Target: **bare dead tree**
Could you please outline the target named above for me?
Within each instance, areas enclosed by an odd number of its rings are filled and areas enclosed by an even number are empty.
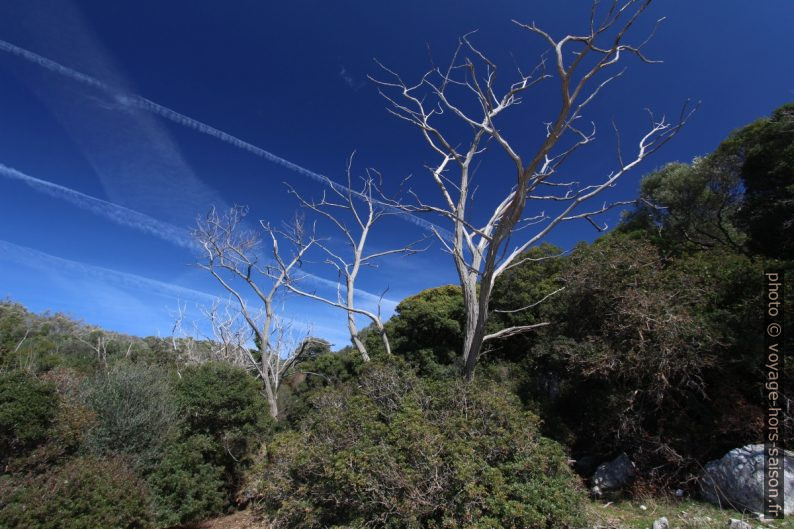
[[[27,328],[24,335],[14,349],[13,353],[16,354],[19,350],[27,338],[30,332],[30,328]]]
[[[420,241],[396,248],[367,253],[367,243],[375,224],[386,216],[405,213],[392,205],[400,202],[397,198],[384,196],[376,179],[377,173],[370,169],[366,169],[366,176],[362,177],[360,191],[353,191],[352,154],[347,165],[347,187],[335,185],[329,179],[328,184],[334,197],[328,198],[325,192],[319,201],[308,200],[292,187],[288,185],[289,190],[298,200],[302,206],[329,220],[343,236],[347,250],[344,254],[319,241],[315,243],[326,255],[325,263],[334,268],[340,280],[336,298],[325,297],[300,288],[293,283],[287,285],[288,290],[345,311],[351,340],[365,361],[371,360],[366,347],[359,335],[355,319],[355,315],[362,315],[369,319],[376,328],[383,344],[386,354],[391,354],[391,348],[381,314],[381,302],[387,290],[382,293],[375,311],[368,310],[355,306],[356,282],[362,267],[376,267],[376,261],[386,256],[399,254],[408,255],[421,251],[417,246]],[[282,267],[286,264],[279,262]]]
[[[192,321],[193,333],[185,331],[185,322],[187,305],[179,300],[177,300],[177,307],[175,311],[169,311],[169,315],[174,319],[174,323],[172,327],[170,339],[173,353],[179,357],[180,361],[186,363],[198,363],[202,361],[200,349],[195,338],[199,333],[196,321]],[[181,374],[177,369],[177,373],[181,379]]]
[[[604,202],[599,208],[586,205],[671,139],[693,113],[686,104],[674,124],[649,112],[650,124],[630,158],[624,157],[619,130],[612,124],[616,138],[616,167],[597,183],[585,185],[556,178],[561,166],[579,149],[595,140],[596,126],[587,131],[579,126],[584,111],[605,87],[623,75],[625,69],[615,69],[629,55],[647,63],[659,62],[647,58],[642,49],[654,35],[660,19],[644,41],[636,45],[624,42],[627,34],[652,0],[615,0],[602,8],[598,0],[592,4],[588,33],[555,38],[535,25],[513,21],[517,27],[541,38],[550,48],[528,74],[516,65],[517,79],[509,85],[497,84],[497,65],[472,43],[470,34],[463,36],[448,68],[433,67],[416,84],[409,84],[398,74],[379,63],[386,79],[371,78],[389,104],[388,112],[416,127],[439,160],[428,167],[430,176],[440,191],[441,203],[431,204],[413,193],[416,202],[409,211],[436,213],[453,224],[451,239],[434,232],[446,251],[452,255],[463,292],[466,317],[463,357],[463,375],[470,380],[484,345],[491,340],[525,332],[546,323],[512,327],[486,335],[490,298],[496,279],[507,270],[525,261],[522,254],[562,223],[583,218],[599,230],[607,229],[594,221],[598,215],[629,201]],[[554,78],[558,82],[561,99],[551,121],[545,124],[545,138],[534,147],[515,142],[501,126],[506,115],[520,104],[529,90]],[[513,168],[513,184],[482,226],[472,221],[473,175],[488,146],[494,146],[506,156]],[[455,136],[463,129],[468,131],[462,141]],[[549,54],[552,65],[549,73],[546,62]],[[489,185],[496,185],[497,179],[492,176]],[[512,245],[514,237],[522,241]]]
[[[284,348],[284,340],[287,334],[286,326],[276,313],[276,296],[293,281],[292,273],[299,266],[304,255],[317,241],[312,233],[307,233],[299,218],[283,229],[276,229],[262,222],[262,226],[270,236],[272,243],[271,253],[276,265],[269,259],[264,259],[261,250],[262,243],[258,233],[244,229],[241,223],[247,212],[247,207],[233,207],[225,215],[219,215],[214,208],[199,222],[194,235],[204,251],[205,261],[197,265],[208,271],[229,294],[249,331],[245,339],[233,322],[214,326],[216,331],[220,329],[228,340],[227,346],[236,348],[235,354],[241,354],[262,380],[272,417],[278,419],[278,391],[284,374],[299,360],[302,349],[290,350]],[[291,250],[287,256],[280,248],[279,240],[288,242]],[[256,298],[257,308],[250,308],[244,292]],[[251,345],[255,345],[258,355],[254,355]]]
[[[187,304],[178,301],[176,311],[169,311],[174,321],[170,338],[172,351],[178,358],[180,364],[199,364],[207,362],[221,362],[247,369],[253,369],[244,351],[250,348],[252,332],[239,311],[234,308],[235,301],[231,298],[224,301],[216,297],[210,305],[197,307],[205,322],[209,323],[209,334],[203,331],[196,320],[187,322]],[[185,329],[186,323],[190,326],[190,332]],[[254,320],[260,321],[258,312]],[[182,377],[178,370],[177,374]]]
[[[210,358],[214,361],[219,361],[246,368],[251,366],[247,351],[251,348],[251,329],[247,322],[243,319],[240,311],[234,309],[232,299],[222,304],[220,300],[215,300],[211,306],[200,308],[206,319],[210,323],[212,335],[208,338],[212,345],[209,352]],[[258,322],[262,322],[261,310],[252,318]]]
[[[108,345],[113,342],[113,337],[108,335],[100,328],[87,325],[80,325],[72,332],[72,337],[81,343],[89,347],[96,355],[97,361],[104,366],[106,372],[109,372],[108,361]]]

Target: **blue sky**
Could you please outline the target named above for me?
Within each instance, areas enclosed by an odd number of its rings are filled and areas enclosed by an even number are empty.
[[[355,150],[358,174],[366,167],[379,168],[388,187],[410,174],[413,189],[436,200],[423,165],[434,160],[414,129],[390,116],[367,75],[378,73],[373,57],[414,81],[428,68],[428,56],[441,63],[449,58],[460,35],[478,28],[474,40],[504,67],[503,76],[510,78],[513,61],[532,66],[543,43],[513,26],[509,20],[534,21],[556,37],[585,28],[590,6],[584,1],[334,2],[192,2],[68,0],[3,0],[0,10],[0,63],[0,293],[35,310],[63,311],[94,324],[139,335],[168,335],[178,301],[186,304],[193,318],[200,318],[196,308],[221,292],[206,273],[190,265],[198,259],[187,234],[197,215],[214,205],[246,204],[253,218],[277,223],[291,216],[299,205],[286,193],[285,181],[309,197],[323,192],[316,180],[263,153],[342,182],[348,156]],[[629,59],[627,73],[594,103],[585,117],[596,121],[602,134],[565,167],[565,172],[584,182],[603,178],[614,164],[614,140],[606,131],[614,118],[627,145],[647,124],[644,107],[673,116],[687,99],[703,101],[698,112],[675,139],[618,184],[609,198],[633,198],[643,173],[671,160],[688,161],[711,150],[732,130],[794,99],[794,71],[790,57],[794,3],[784,0],[748,3],[737,0],[656,0],[638,25],[634,41],[640,41],[656,19],[666,17],[646,52],[665,63],[651,66]],[[456,281],[450,258],[434,248],[419,256],[390,258],[363,276],[361,303],[369,308],[387,287],[383,309],[388,314],[401,298],[429,287]],[[341,346],[347,343],[342,314],[307,300],[285,298],[284,314]],[[557,102],[553,90],[530,93],[510,124],[514,141],[529,151]],[[263,151],[251,151],[129,103],[132,94],[234,136]],[[498,161],[481,175],[477,215],[486,215],[513,177]],[[424,235],[418,225],[391,218],[375,231],[372,248],[383,249]],[[584,220],[553,233],[548,240],[565,248],[598,235]],[[316,277],[308,287],[329,294],[335,272],[316,263],[306,267]],[[65,67],[67,71],[37,61],[31,53]],[[320,225],[321,232],[336,237],[328,225]]]

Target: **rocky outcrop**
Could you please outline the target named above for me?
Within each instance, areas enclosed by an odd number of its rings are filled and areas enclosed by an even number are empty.
[[[707,463],[700,479],[700,487],[703,498],[713,504],[720,506],[731,506],[737,509],[761,513],[764,509],[763,487],[764,461],[764,446],[759,444],[733,449],[720,459]],[[787,451],[784,460],[784,481],[785,494],[784,515],[789,516],[794,514],[794,453]]]
[[[617,458],[598,466],[591,480],[592,487],[591,491],[594,497],[599,497],[606,493],[620,490],[631,484],[636,475],[636,469],[634,464],[625,453],[621,453]]]

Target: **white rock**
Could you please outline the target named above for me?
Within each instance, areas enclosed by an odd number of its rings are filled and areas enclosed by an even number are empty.
[[[744,521],[736,519],[731,519],[727,522],[730,529],[753,529],[753,527],[748,523]]]
[[[700,478],[700,487],[703,498],[716,506],[729,506],[754,512],[764,512],[763,484],[764,472],[764,445],[756,444],[733,449],[722,458],[705,464],[704,472]],[[784,458],[784,512],[786,516],[794,515],[794,453],[787,451]]]
[[[669,522],[667,518],[666,517],[662,517],[653,522],[653,529],[669,529]]]

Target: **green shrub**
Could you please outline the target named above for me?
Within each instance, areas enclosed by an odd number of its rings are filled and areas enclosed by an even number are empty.
[[[492,316],[489,322],[489,332],[513,326],[532,325],[547,321],[545,313],[550,305],[557,303],[562,285],[560,281],[560,271],[565,268],[566,259],[561,256],[562,250],[548,243],[544,243],[527,251],[518,259],[523,263],[506,270],[495,282],[491,304]],[[497,359],[503,359],[520,362],[526,360],[527,353],[537,340],[538,330],[500,339],[495,345],[492,351],[482,359],[486,362]]]
[[[270,422],[267,403],[261,393],[260,384],[243,369],[222,363],[206,363],[186,368],[181,371],[181,376],[174,386],[178,405],[185,420],[184,429],[187,435],[207,435],[218,443],[226,457],[232,457],[239,460],[245,457],[250,448],[252,440],[266,430]]]
[[[66,458],[72,456],[79,451],[87,434],[95,424],[95,415],[92,410],[77,400],[68,395],[59,395],[57,411],[47,435],[46,440],[35,448],[8,461],[6,467],[6,471],[13,474],[31,472],[48,472],[52,466]]]
[[[184,421],[178,441],[168,451],[153,479],[160,508],[160,518],[184,521],[222,511],[241,481],[241,473],[250,464],[250,453],[271,426],[267,403],[262,395],[259,383],[243,369],[222,363],[206,363],[185,368],[175,384],[175,393]],[[164,474],[164,469],[173,470],[173,475]]]
[[[157,520],[160,526],[171,526],[201,519],[223,511],[228,503],[228,498],[223,468],[207,462],[216,448],[215,443],[209,437],[196,435],[173,443],[166,448],[163,458],[149,479],[155,506]]]
[[[335,353],[324,353],[298,363],[294,371],[285,380],[280,389],[279,400],[279,407],[283,412],[285,423],[295,427],[310,407],[309,399],[318,389],[355,380],[364,363],[358,351],[350,348],[346,351]]]
[[[150,516],[147,489],[133,471],[121,459],[99,460],[92,458],[76,458],[46,474],[3,481],[0,487],[0,527],[13,527],[43,529],[132,529],[148,527]]]
[[[365,365],[357,383],[322,389],[312,397],[312,407],[296,431],[279,432],[268,446],[263,460],[252,468],[250,487],[258,493],[260,504],[277,527],[304,528],[341,526],[348,527],[429,528],[466,527],[554,529],[579,523],[583,496],[559,445],[538,435],[538,418],[522,410],[514,397],[501,387],[484,381],[468,384],[458,381],[425,381],[412,376],[406,366],[393,363]]]
[[[77,388],[80,383],[80,378],[73,370],[61,368],[52,371],[39,375],[38,379],[32,379],[37,385],[46,387],[54,392],[48,402],[52,403],[54,415],[49,422],[49,427],[44,432],[44,436],[36,446],[24,451],[11,451],[5,463],[5,473],[16,474],[46,472],[65,458],[70,457],[79,451],[88,431],[95,425],[95,416],[92,410],[79,400]]]
[[[45,440],[58,407],[58,401],[54,386],[39,380],[21,371],[13,371],[6,373],[0,373],[0,455],[0,462],[7,456],[22,454]]]
[[[459,367],[459,357],[463,342],[462,330],[464,325],[465,314],[460,286],[446,285],[425,290],[400,302],[396,309],[395,314],[386,324],[386,328],[394,355],[406,359],[423,376],[442,378],[454,376]],[[385,355],[380,336],[372,324],[361,332],[361,336],[374,359]]]
[[[96,414],[96,425],[89,433],[86,443],[89,450],[96,454],[116,453],[125,455],[136,464],[149,465],[159,456],[162,443],[179,424],[177,407],[166,374],[158,367],[121,363],[114,366],[107,375],[101,375],[86,384],[84,397],[87,404]]]

